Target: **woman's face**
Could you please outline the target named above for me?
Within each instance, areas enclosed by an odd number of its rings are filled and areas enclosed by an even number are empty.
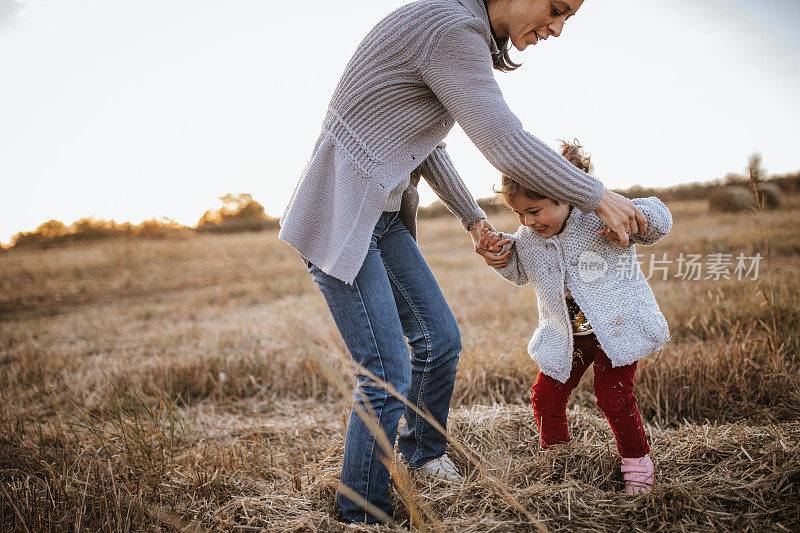
[[[497,21],[491,19],[498,36],[508,35],[514,47],[521,51],[529,45],[535,45],[538,41],[547,39],[551,36],[558,37],[561,33],[565,22],[580,8],[584,0],[509,0],[505,2],[495,2],[497,7],[496,14]]]

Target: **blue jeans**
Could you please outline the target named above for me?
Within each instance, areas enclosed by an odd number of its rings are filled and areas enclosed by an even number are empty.
[[[384,212],[375,227],[366,258],[353,284],[349,285],[323,272],[314,264],[306,261],[306,266],[321,290],[353,361],[391,385],[423,411],[427,410],[445,428],[461,349],[460,330],[435,278],[418,247],[396,212]],[[370,385],[370,378],[358,375],[358,384],[353,404],[369,403],[390,443],[395,444],[400,416],[405,415],[406,423],[397,443],[399,450],[414,469],[445,453],[446,438],[399,400],[380,387]],[[375,438],[353,408],[350,415],[346,436],[341,482],[392,517],[392,507],[388,496],[389,472],[380,460],[384,455]],[[339,492],[337,499],[344,522],[374,523],[379,520]]]

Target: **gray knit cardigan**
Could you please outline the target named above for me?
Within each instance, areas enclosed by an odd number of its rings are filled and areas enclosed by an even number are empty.
[[[376,25],[359,45],[334,92],[310,159],[281,220],[280,237],[325,272],[351,284],[364,262],[373,229],[380,217],[390,192],[417,168],[446,206],[458,216],[466,229],[485,216],[464,185],[441,143],[456,121],[483,154],[497,168],[531,189],[574,205],[586,213],[597,209],[605,189],[597,179],[585,174],[525,130],[505,102],[494,77],[491,54],[497,51],[483,0],[422,0],[400,7]]]
[[[640,268],[635,244],[652,245],[670,232],[673,217],[667,207],[655,197],[633,199],[633,203],[644,213],[648,222],[647,233],[643,236],[636,234],[630,236],[631,245],[624,247],[596,234],[606,225],[593,213],[583,213],[573,208],[561,233],[546,238],[526,226],[520,226],[515,235],[500,234],[512,240],[512,252],[506,266],[495,270],[503,277],[518,285],[531,284],[536,292],[539,321],[528,345],[528,353],[538,364],[543,373],[563,383],[570,377],[573,359],[573,337],[564,292],[565,284],[590,323],[601,346],[615,367],[630,364],[662,348],[669,338],[668,326],[651,289]]]

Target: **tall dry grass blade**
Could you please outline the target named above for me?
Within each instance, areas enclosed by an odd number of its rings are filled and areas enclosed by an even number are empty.
[[[429,412],[424,412],[410,402],[392,385],[379,378],[360,365],[352,361],[357,373],[364,375],[412,409],[448,440],[459,452],[463,454],[485,479],[489,480],[499,493],[502,499],[511,507],[518,511],[536,526],[537,530],[541,532],[548,532],[546,526],[519,503],[508,488],[498,479],[485,470],[481,462],[476,458],[474,453],[461,443],[450,437],[447,432]],[[325,375],[342,393],[343,397],[347,397],[349,391],[342,379],[316,347],[312,345],[306,331],[291,319],[287,319],[288,324],[296,330],[306,346],[319,363]],[[401,498],[406,506],[415,527],[420,527],[416,521],[422,522],[419,510],[411,501],[410,494],[404,494],[401,488],[412,486],[406,472],[402,472],[403,481],[395,484],[401,492]],[[382,428],[376,423],[369,423],[364,419],[367,415],[358,405],[354,405],[359,415],[374,435],[373,427],[377,427],[378,433],[383,434]],[[377,440],[388,447],[388,440],[384,434]],[[395,457],[393,445],[389,453],[385,453],[387,457]],[[398,462],[393,460],[393,465]]]
[[[78,512],[76,514],[75,533],[80,533],[81,529],[81,522],[83,515],[83,511],[89,486],[89,479],[93,463],[94,462],[90,461],[87,471],[86,478],[84,482],[84,489],[82,493]]]
[[[761,215],[764,207],[764,199],[759,191],[756,177],[755,169],[751,168],[749,175],[749,184],[753,192],[756,199],[756,205],[754,208],[754,214],[761,233],[764,246],[764,257],[767,274],[767,281],[770,291],[770,296],[767,297],[766,292],[762,291],[770,311],[772,322],[772,330],[768,331],[770,339],[770,346],[774,361],[777,360],[777,352],[779,344],[775,306],[775,289],[772,277],[772,270],[769,266],[770,252],[770,245]]]
[[[15,502],[8,493],[5,488],[1,483],[0,488],[5,496],[11,504],[17,517],[19,520],[23,528],[26,533],[31,533],[20,511]]]
[[[369,413],[357,403],[353,403],[353,408],[375,438],[388,461],[391,465],[385,465],[390,472],[396,476],[396,485],[400,491],[401,499],[408,512],[413,526],[422,531],[427,531],[428,529],[417,506],[413,501],[410,492],[412,486],[408,474],[404,468],[393,468],[389,466],[398,464],[394,451],[394,446],[389,441],[387,436],[380,425],[372,407],[364,397],[364,403],[370,411]],[[322,353],[311,345],[303,331],[302,337],[306,346],[315,358],[322,369],[325,376],[340,392],[344,398],[349,395],[349,389],[342,378],[332,367]],[[343,492],[343,494],[365,510],[380,520],[386,521],[362,504],[366,501],[362,498],[355,500],[347,493]],[[377,510],[377,508],[370,504],[370,509]],[[349,494],[355,494],[349,487]],[[385,517],[385,513],[380,513]]]
[[[158,505],[152,504],[146,504],[140,497],[129,497],[124,499],[126,504],[142,511],[163,524],[170,526],[181,532],[188,533],[210,533],[210,530],[193,521],[188,521]]]
[[[394,519],[361,496],[348,486],[340,482],[337,487],[337,491],[343,494],[354,502],[359,505],[366,511],[386,524],[391,527],[399,527],[397,523]]]
[[[476,454],[465,445],[451,436],[427,410],[423,411],[398,392],[394,386],[379,378],[360,365],[356,365],[357,371],[369,378],[375,383],[397,398],[434,427],[439,433],[443,435],[454,448],[466,457],[484,478],[488,479],[499,492],[502,499],[510,506],[522,513],[541,532],[549,531],[544,524],[525,509],[502,482],[483,468],[482,463],[476,458]]]

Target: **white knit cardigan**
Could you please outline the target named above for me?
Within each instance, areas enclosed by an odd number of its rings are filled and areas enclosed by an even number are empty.
[[[547,239],[525,225],[520,227],[515,235],[503,235],[511,240],[512,253],[506,267],[495,269],[506,279],[518,285],[532,284],[537,297],[539,324],[528,345],[528,351],[543,373],[563,383],[568,380],[572,368],[573,336],[564,294],[565,284],[592,326],[599,343],[615,367],[630,364],[653,352],[661,350],[669,338],[668,325],[660,310],[652,291],[639,266],[635,244],[654,244],[670,231],[672,224],[671,213],[661,201],[654,197],[634,199],[634,203],[648,218],[647,234],[631,236],[631,245],[624,247],[596,234],[605,226],[594,213],[585,214],[576,209],[572,210],[561,233]]]
[[[483,0],[422,0],[400,7],[376,25],[357,48],[332,96],[319,138],[282,219],[280,237],[326,273],[352,284],[365,258],[373,230],[392,192],[417,167],[449,209],[458,215],[466,229],[484,215],[464,185],[440,143],[457,121],[472,141],[495,167],[532,189],[553,198],[569,202],[587,213],[596,209],[605,191],[601,182],[579,170],[525,130],[505,102],[494,76],[491,53],[497,51]]]

